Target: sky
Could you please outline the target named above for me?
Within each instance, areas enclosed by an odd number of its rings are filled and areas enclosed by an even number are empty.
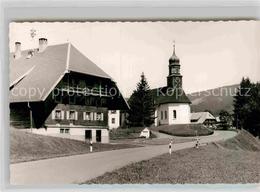
[[[14,42],[19,41],[22,45],[22,50],[38,47],[38,39],[43,37],[48,39],[48,45],[70,42],[81,52],[101,68],[114,79],[125,97],[129,97],[139,81],[143,71],[151,88],[155,88],[167,85],[168,66],[168,62],[173,50],[173,42],[175,42],[176,54],[180,59],[181,69],[181,73],[183,76],[183,87],[186,93],[190,93],[228,85],[237,84],[241,81],[242,77],[249,77],[253,82],[260,81],[260,22],[256,21],[198,22],[185,21],[187,22],[69,22],[53,22],[11,23],[9,27],[9,42],[10,52],[14,51]],[[31,29],[36,29],[36,35],[33,39],[30,34]]]

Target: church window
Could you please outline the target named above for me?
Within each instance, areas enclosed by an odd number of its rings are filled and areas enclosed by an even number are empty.
[[[161,111],[161,121],[163,118],[163,111]]]
[[[176,119],[177,117],[177,115],[176,110],[173,110],[173,119]]]
[[[111,121],[112,124],[115,124],[115,118],[112,118]]]
[[[165,119],[167,119],[167,111],[165,111]]]

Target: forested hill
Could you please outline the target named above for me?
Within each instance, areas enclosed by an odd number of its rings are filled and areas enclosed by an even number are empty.
[[[233,97],[236,92],[238,87],[239,87],[239,84],[235,84],[237,85],[233,85],[220,87],[213,89],[192,93],[187,95],[191,101],[192,102],[191,109],[192,112],[201,112],[207,110],[211,111],[214,115],[218,115],[221,110],[225,110],[231,113],[232,113],[233,109]]]

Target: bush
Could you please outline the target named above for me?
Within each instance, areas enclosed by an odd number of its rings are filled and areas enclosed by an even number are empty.
[[[134,127],[130,128],[122,128],[114,129],[110,131],[110,139],[114,140],[119,139],[132,139],[139,138],[141,131],[145,128],[141,127]]]

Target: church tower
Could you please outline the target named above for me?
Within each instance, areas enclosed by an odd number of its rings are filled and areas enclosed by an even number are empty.
[[[180,124],[190,124],[190,106],[191,102],[185,93],[182,87],[182,76],[180,73],[180,59],[176,56],[175,49],[175,43],[173,46],[173,51],[172,55],[169,59],[169,63],[168,67],[169,69],[169,73],[167,77],[167,86],[157,88],[152,90],[154,100],[155,112],[154,117],[155,115],[155,126],[165,125]]]
[[[175,51],[175,43],[173,46],[173,53],[169,60],[169,74],[167,78],[167,87],[170,87],[176,89],[181,89],[182,87],[182,75],[180,73],[180,61],[178,57],[176,56]]]

